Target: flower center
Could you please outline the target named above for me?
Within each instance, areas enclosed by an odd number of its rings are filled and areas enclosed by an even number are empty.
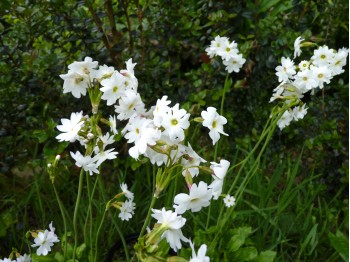
[[[172,125],[175,126],[178,124],[178,120],[176,119],[172,119],[171,122]]]
[[[320,79],[324,77],[324,76],[321,72],[319,75],[318,73],[318,78],[320,78]]]
[[[212,126],[214,129],[217,127],[217,122],[215,121],[213,121]]]
[[[319,57],[324,60],[325,58],[326,60],[326,55],[323,54]]]
[[[118,86],[114,86],[116,87],[113,87],[113,91],[115,94],[118,90]]]

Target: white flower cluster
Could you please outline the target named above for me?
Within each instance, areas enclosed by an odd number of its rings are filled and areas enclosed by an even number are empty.
[[[235,41],[230,42],[228,38],[224,37],[216,36],[214,40],[211,43],[209,47],[205,49],[205,50],[210,58],[212,58],[217,55],[221,57],[228,73],[232,73],[233,71],[237,73],[239,72],[246,60],[243,56],[244,55],[240,54]]]
[[[322,89],[326,83],[328,85],[333,77],[344,72],[343,66],[345,66],[349,50],[345,48],[340,49],[337,51],[326,46],[322,46],[315,50],[313,55],[309,61],[305,60],[301,61],[296,67],[293,60],[288,57],[282,57],[280,65],[276,67],[276,74],[280,83],[280,85],[274,89],[274,92],[269,102],[271,102],[277,99],[284,99],[288,105],[292,100],[295,101],[300,102],[299,105],[286,111],[278,122],[279,129],[282,129],[290,124],[292,120],[297,121],[305,116],[307,112],[306,105],[301,103],[301,99],[306,92],[310,91],[314,92],[318,88]],[[294,58],[301,54],[300,44],[304,39],[298,37],[294,44],[295,51]]]
[[[23,254],[25,255],[21,255],[16,258],[16,260],[13,260],[9,258],[0,259],[0,262],[31,262],[32,260],[30,256],[31,255]]]
[[[171,102],[166,95],[157,100],[155,105],[147,111],[139,93],[137,92],[138,82],[134,74],[134,65],[131,59],[126,62],[127,69],[119,72],[112,67],[104,66],[98,67],[98,63],[88,57],[82,62],[75,62],[68,66],[69,70],[67,74],[60,76],[64,81],[64,93],[71,93],[74,97],[79,98],[89,93],[93,108],[94,116],[84,116],[82,112],[72,113],[70,119],[61,119],[61,125],[56,126],[61,133],[56,137],[59,141],[78,142],[89,152],[84,155],[79,151],[70,153],[72,158],[76,161],[76,166],[80,167],[91,174],[98,174],[101,163],[108,159],[115,159],[117,154],[114,148],[106,149],[110,145],[114,143],[114,135],[118,134],[117,125],[118,120],[126,123],[120,133],[131,146],[128,151],[130,156],[137,160],[140,156],[148,158],[152,164],[169,166],[181,163],[183,176],[189,178],[186,179],[190,194],[180,193],[175,197],[174,204],[175,212],[163,210],[153,210],[153,217],[166,227],[162,238],[166,238],[169,244],[175,251],[181,247],[181,241],[188,241],[182,234],[181,229],[186,220],[180,216],[187,211],[196,212],[209,205],[211,199],[217,200],[222,193],[223,181],[230,164],[227,160],[221,160],[219,164],[212,161],[210,167],[201,167],[206,161],[195,152],[189,143],[185,144],[186,133],[190,125],[190,114],[177,103],[171,107]],[[214,146],[220,138],[220,134],[227,136],[222,127],[227,123],[226,118],[218,114],[216,109],[211,106],[201,112],[201,120],[204,127],[209,129],[209,135]],[[98,111],[99,100],[105,100],[108,106],[114,106],[116,115],[103,122],[109,125],[109,131],[104,135],[95,131],[102,129],[92,126]],[[245,60],[238,53],[235,43],[226,43],[227,38],[223,38],[219,41],[223,46],[227,45],[223,50],[219,49],[214,52],[223,57],[228,67],[236,71],[235,60],[241,66]],[[120,209],[119,217],[123,220],[129,220],[134,213],[133,194],[128,190],[126,185],[122,183],[121,188],[127,199],[124,203],[116,202],[110,203]],[[197,176],[201,168],[210,172],[214,181],[209,185],[201,180],[198,184],[192,182],[192,178]],[[197,257],[205,257],[204,247],[201,247]],[[90,145],[94,145],[93,150],[87,150]],[[193,258],[195,262],[195,253]]]

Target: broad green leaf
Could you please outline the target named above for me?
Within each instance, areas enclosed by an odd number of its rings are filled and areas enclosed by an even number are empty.
[[[231,238],[228,244],[229,250],[233,252],[237,251],[245,242],[247,237],[251,234],[252,230],[251,227],[239,227],[241,228],[234,229],[233,232],[234,235]]]
[[[276,257],[276,253],[275,251],[267,250],[268,251],[264,251],[259,254],[253,261],[256,262],[273,262],[275,257]]]
[[[330,242],[333,247],[338,253],[344,261],[349,261],[349,241],[345,235],[341,232],[338,230],[335,236],[333,233],[329,233],[328,235]]]
[[[257,257],[258,253],[255,247],[245,247],[241,248],[232,254],[232,261],[238,262],[243,261],[249,261]]]

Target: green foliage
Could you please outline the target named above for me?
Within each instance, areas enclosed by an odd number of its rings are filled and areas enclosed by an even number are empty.
[[[13,246],[27,250],[23,236],[28,228],[43,228],[54,218],[59,230],[63,228],[60,211],[56,204],[51,182],[45,169],[57,154],[61,154],[60,171],[56,185],[66,207],[65,214],[72,213],[78,172],[67,154],[73,147],[67,143],[57,143],[55,127],[59,119],[79,110],[87,110],[89,105],[61,93],[62,81],[58,76],[67,70],[67,64],[91,55],[102,64],[112,65],[119,69],[124,68],[124,61],[131,57],[138,63],[135,72],[140,84],[139,89],[147,104],[153,104],[158,97],[168,95],[172,101],[180,102],[196,117],[208,104],[219,108],[224,78],[223,69],[217,61],[210,62],[204,51],[214,36],[225,35],[236,41],[247,62],[242,72],[231,76],[226,95],[224,111],[229,123],[227,131],[230,135],[221,146],[222,156],[233,156],[236,149],[244,155],[257,140],[257,134],[268,117],[271,107],[268,102],[272,90],[276,85],[275,68],[282,56],[292,56],[294,39],[300,35],[321,45],[326,44],[336,49],[348,45],[348,1],[337,0],[329,1],[284,0],[262,1],[124,1],[64,1],[60,0],[35,2],[3,0],[0,6],[0,136],[0,258],[6,256]],[[222,236],[218,258],[229,260],[233,256],[239,261],[285,261],[299,259],[306,261],[324,259],[326,253],[335,262],[340,257],[348,260],[346,248],[348,225],[347,190],[348,181],[348,69],[331,84],[313,96],[304,98],[308,102],[309,112],[306,118],[276,134],[267,150],[266,159],[245,191],[242,204],[238,206],[233,216],[236,226],[231,228]],[[97,214],[104,209],[104,203],[114,195],[119,181],[136,181],[131,190],[139,193],[134,201],[139,204],[133,225],[123,223],[122,232],[126,235],[139,231],[148,208],[147,196],[151,194],[153,172],[151,165],[124,158],[128,149],[122,146],[119,159],[103,169],[103,181],[97,182],[97,199],[92,206]],[[116,214],[110,212],[104,230],[111,233],[101,239],[101,257],[105,256],[111,246],[120,238],[115,223]],[[204,229],[197,221],[196,245],[210,241],[215,228]],[[77,258],[88,260],[91,234],[78,249]],[[51,257],[33,257],[33,261],[62,261],[61,252]],[[212,149],[204,147],[205,139],[201,137],[194,146],[208,155]],[[294,166],[289,158],[295,158],[303,150],[303,154]],[[302,56],[309,57],[311,52],[304,48]],[[68,248],[72,249],[71,236],[67,236]],[[89,225],[94,235],[97,225]],[[193,130],[193,134],[200,134],[201,130]],[[166,202],[173,203],[170,195]],[[81,203],[87,211],[87,203]]]

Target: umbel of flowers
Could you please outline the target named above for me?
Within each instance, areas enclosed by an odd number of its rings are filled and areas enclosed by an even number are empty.
[[[318,89],[323,89],[325,84],[329,84],[333,77],[344,72],[343,68],[346,64],[348,53],[348,49],[342,48],[337,51],[326,46],[321,46],[314,50],[313,56],[308,60],[301,60],[297,66],[291,58],[282,57],[280,65],[276,67],[276,75],[280,84],[280,85],[276,87],[270,101],[271,102],[277,99],[292,106],[284,112],[277,124],[281,130],[290,124],[293,120],[296,121],[303,118],[307,113],[307,109],[306,104],[301,101],[305,93],[310,92],[313,94]],[[294,46],[295,50],[294,54],[294,58],[300,56],[301,52],[300,48],[304,39],[298,37],[295,42]],[[312,43],[305,43],[306,47]]]
[[[126,69],[119,71],[106,65],[100,66],[88,56],[83,61],[71,63],[68,67],[68,73],[60,76],[64,81],[63,88],[63,93],[71,93],[75,98],[80,99],[88,94],[90,99],[92,108],[91,115],[85,114],[81,111],[71,113],[70,118],[63,118],[57,128],[61,132],[56,138],[61,142],[65,141],[73,143],[78,142],[81,146],[81,150],[69,153],[75,161],[75,165],[91,175],[100,173],[101,164],[105,161],[115,159],[118,154],[114,146],[114,135],[121,134],[129,145],[129,154],[133,159],[147,158],[153,164],[159,167],[156,177],[156,183],[153,198],[157,199],[160,193],[165,190],[170,182],[177,174],[173,172],[174,168],[181,167],[181,173],[184,178],[188,188],[188,192],[176,194],[174,201],[174,211],[164,209],[160,210],[153,209],[152,203],[141,234],[142,238],[151,217],[158,220],[154,229],[145,235],[146,241],[143,245],[139,244],[139,250],[147,249],[149,255],[150,246],[157,245],[161,239],[165,239],[175,252],[182,247],[181,242],[191,242],[181,234],[181,227],[185,225],[186,219],[181,217],[186,211],[197,212],[210,205],[211,199],[217,200],[222,194],[223,181],[230,164],[229,161],[221,159],[219,163],[212,161],[209,165],[192,147],[186,139],[186,133],[190,126],[190,114],[177,103],[173,104],[166,96],[160,97],[152,108],[147,109],[138,92],[138,81],[134,74],[135,63],[130,58],[126,63]],[[201,112],[201,117],[197,117],[195,122],[201,122],[205,128],[209,129],[209,135],[214,146],[222,135],[229,136],[224,131],[224,126],[227,122],[226,118],[220,115],[214,107],[209,107]],[[131,219],[135,209],[132,196],[123,203],[113,199],[107,203],[107,208],[116,207],[121,211],[119,217],[123,220]],[[99,110],[99,106],[103,101],[108,106],[113,107],[115,114],[107,117]],[[204,181],[192,182],[197,179],[200,172],[212,175],[212,183],[208,184]],[[224,53],[225,57],[232,63],[238,54],[234,47],[231,52]],[[232,196],[229,202],[225,201],[229,207],[235,202]],[[107,130],[104,134],[101,130],[106,130],[102,125],[108,126]],[[143,260],[143,255],[139,252],[139,259]],[[170,223],[174,218],[174,226]]]

